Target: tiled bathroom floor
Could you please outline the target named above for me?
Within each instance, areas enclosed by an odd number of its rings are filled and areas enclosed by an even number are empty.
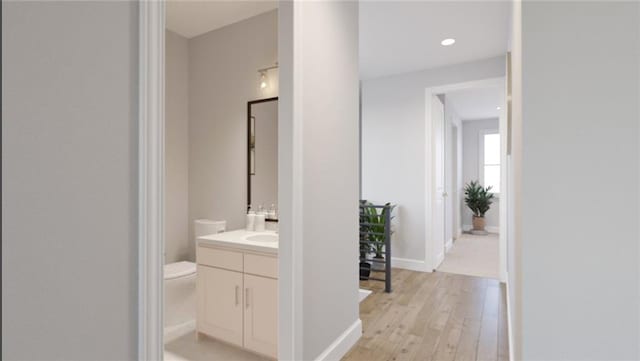
[[[164,360],[169,361],[262,361],[271,360],[268,358],[259,356],[215,340],[203,337],[197,342],[194,330],[172,341],[165,344]]]

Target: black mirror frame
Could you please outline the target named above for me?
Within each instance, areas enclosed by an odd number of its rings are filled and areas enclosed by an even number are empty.
[[[251,144],[252,112],[251,114],[252,105],[266,102],[277,101],[279,97],[272,97],[270,98],[260,99],[247,102],[247,212],[251,204]]]

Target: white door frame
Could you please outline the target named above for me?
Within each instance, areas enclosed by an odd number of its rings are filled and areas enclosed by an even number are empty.
[[[427,237],[426,256],[430,258],[425,258],[429,271],[435,270],[444,259],[446,230],[446,213],[442,218],[443,236],[442,254],[436,250],[435,231],[435,224],[437,219],[436,198],[437,188],[435,180],[437,172],[436,167],[437,162],[436,159],[435,144],[439,144],[435,140],[433,112],[432,106],[433,98],[442,93],[431,87],[432,91],[427,91],[425,104],[426,106],[427,122],[425,127],[427,134],[425,138],[425,157],[426,161],[425,176],[426,215]],[[443,188],[443,192],[446,191],[446,164],[444,164],[446,159],[446,128],[446,116],[444,110],[444,102],[441,102],[443,107],[442,132],[443,136],[442,143],[442,169],[444,181]],[[442,199],[443,208],[446,212],[446,205],[447,199]]]
[[[430,272],[437,268],[438,262],[435,252],[435,242],[433,238],[434,212],[434,182],[433,178],[435,167],[433,147],[433,121],[431,111],[431,97],[435,95],[453,91],[481,87],[505,86],[505,76],[474,81],[450,84],[441,86],[425,88],[425,206],[425,234],[426,238],[425,255],[426,270]],[[506,250],[507,221],[506,217],[507,197],[505,177],[506,171],[504,165],[501,169],[501,195],[499,201],[500,206],[499,225],[500,232],[499,237],[499,269],[501,282],[506,282],[507,277]],[[506,164],[506,149],[505,145],[506,131],[505,104],[500,104],[501,109],[499,117],[502,150],[501,148],[501,164]]]
[[[302,176],[304,167],[302,138],[303,126],[302,97],[293,93],[302,87],[302,77],[295,75],[301,73],[303,58],[296,49],[302,48],[302,22],[294,20],[301,17],[302,8],[299,2],[289,1],[280,1],[278,7],[278,45],[279,71],[278,132],[278,178],[279,236],[280,240],[278,255],[278,360],[299,360],[303,358],[303,255],[302,231],[303,217],[303,191]]]
[[[140,0],[139,5],[139,141],[138,226],[138,359],[142,361],[163,360],[163,293],[164,237],[164,183],[165,161],[164,135],[165,129],[165,100],[164,96],[165,78],[165,0]],[[302,79],[293,76],[295,68],[301,66],[301,58],[294,62],[294,42],[299,45],[302,40],[292,36],[301,25],[293,22],[295,11],[301,11],[292,2],[282,1],[279,6],[280,75],[281,79],[279,110],[281,123],[279,127],[280,149],[279,186],[286,191],[279,192],[281,221],[280,230],[281,245],[279,255],[279,316],[278,321],[279,359],[299,359],[302,354],[302,286],[301,277],[302,251],[292,239],[301,239],[301,192],[300,175],[302,171],[300,106],[293,97],[293,89]]]
[[[139,231],[138,268],[138,360],[163,360],[163,275],[164,253],[164,170],[165,163],[164,144],[164,70],[165,0],[146,1],[139,1],[139,134],[138,161],[139,165],[138,208],[138,227]]]

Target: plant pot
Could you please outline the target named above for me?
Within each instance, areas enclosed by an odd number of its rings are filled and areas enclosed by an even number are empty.
[[[360,280],[368,280],[370,275],[371,269],[371,264],[367,262],[360,262]]]
[[[385,271],[386,267],[386,264],[384,263],[385,259],[384,256],[380,256],[382,257],[374,257],[373,260],[377,262],[372,262],[371,269],[374,271],[378,271],[382,272]]]
[[[471,234],[476,235],[487,235],[488,233],[485,229],[485,219],[486,218],[482,217],[473,216],[472,221],[473,225],[473,229],[471,230]]]
[[[485,229],[485,218],[483,217],[479,217],[474,215],[472,219],[473,229],[475,231],[484,231]]]

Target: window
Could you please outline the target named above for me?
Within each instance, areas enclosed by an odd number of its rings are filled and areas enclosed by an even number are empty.
[[[487,187],[490,186],[493,193],[500,193],[500,135],[496,132],[488,132],[483,134],[483,162],[481,171],[483,172],[482,176],[483,186]]]

